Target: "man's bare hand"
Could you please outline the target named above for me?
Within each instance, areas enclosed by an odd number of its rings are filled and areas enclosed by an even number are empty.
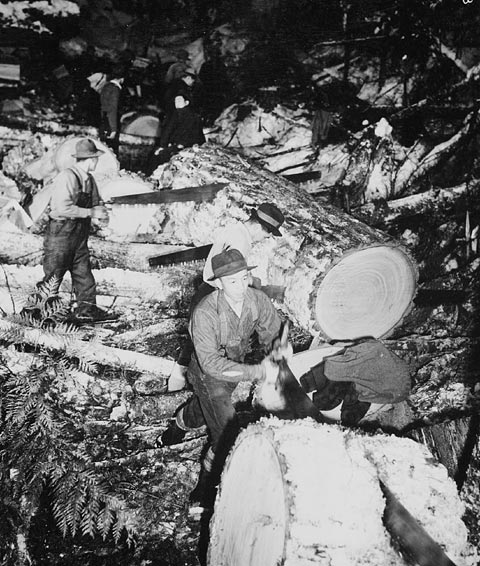
[[[254,276],[250,274],[249,275],[250,278],[249,285],[250,286],[256,289],[260,289],[261,287],[261,282],[260,278]]]
[[[108,213],[107,208],[103,205],[99,205],[94,207],[93,206],[91,216],[92,218],[101,222],[106,222],[108,219]]]

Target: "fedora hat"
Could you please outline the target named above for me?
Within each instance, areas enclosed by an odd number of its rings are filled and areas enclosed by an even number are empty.
[[[235,274],[241,271],[245,270],[249,271],[255,268],[257,266],[248,266],[244,257],[239,250],[231,248],[212,257],[212,265],[213,275],[207,280],[213,280],[222,277]]]
[[[104,153],[106,153],[102,150],[97,148],[92,140],[87,138],[79,140],[75,147],[75,153],[71,155],[77,159],[85,159],[94,157],[98,157]]]
[[[284,223],[284,216],[280,210],[274,205],[270,203],[263,203],[259,205],[257,209],[252,209],[251,216],[255,219],[269,232],[277,236],[281,236],[282,234],[278,228]]]

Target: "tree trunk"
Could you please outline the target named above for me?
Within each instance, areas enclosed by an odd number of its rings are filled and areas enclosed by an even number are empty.
[[[91,253],[91,261],[94,268],[103,269],[108,267],[142,272],[151,271],[148,261],[149,257],[184,249],[184,246],[164,244],[125,242],[112,241],[95,236],[89,236],[89,246]],[[43,236],[39,234],[15,232],[0,231],[2,246],[0,253],[0,260],[2,264],[12,264],[33,266],[41,265],[43,252]]]
[[[45,347],[47,349],[65,352],[67,356],[75,357],[86,361],[149,374],[159,376],[167,379],[171,372],[174,362],[164,358],[102,345],[97,342],[88,342],[80,339],[71,334],[65,335],[36,328],[32,328],[0,318],[0,331],[4,332],[11,342],[22,343]]]
[[[460,200],[466,198],[469,190],[474,190],[474,188],[464,183],[458,186],[446,189],[433,189],[417,194],[389,201],[379,206],[374,203],[370,203],[356,208],[353,212],[354,216],[370,225],[385,229],[394,225],[397,220],[403,220],[407,218],[425,214],[434,215],[438,219],[438,223],[441,223],[443,216],[443,212],[458,204]]]
[[[174,304],[182,297],[193,293],[193,282],[198,273],[197,267],[194,262],[191,266],[174,266],[147,273],[111,268],[93,270],[93,274],[96,281],[97,295],[105,295],[113,297],[125,297],[135,301],[141,301],[164,302],[168,304]],[[0,290],[4,289],[14,293],[13,299],[18,307],[17,312],[21,309],[29,294],[35,290],[36,284],[43,279],[43,269],[39,265],[34,267],[14,265],[3,265],[0,271]],[[60,287],[60,291],[69,294],[73,294],[70,279],[65,277]]]
[[[355,220],[333,207],[322,206],[309,195],[301,191],[292,183],[247,161],[238,155],[219,147],[208,145],[183,151],[154,174],[164,183],[174,189],[217,182],[228,182],[226,188],[219,192],[212,203],[159,205],[158,210],[163,219],[163,237],[175,243],[202,245],[210,243],[214,230],[234,220],[247,220],[252,207],[267,201],[277,204],[286,216],[282,238],[272,238],[254,247],[249,262],[258,266],[255,273],[265,282],[286,287],[284,309],[301,326],[312,332],[320,331],[330,338],[356,337],[365,333],[379,336],[388,334],[410,307],[416,284],[416,267],[406,252],[387,236]]]
[[[225,466],[210,528],[210,543],[207,563],[211,566],[226,564],[230,566],[262,566],[266,564],[302,565],[327,564],[334,566],[376,564],[404,564],[404,560],[392,546],[392,539],[382,520],[386,509],[380,483],[384,484],[427,532],[439,542],[453,560],[461,562],[471,550],[467,542],[467,530],[462,521],[463,508],[453,483],[442,466],[436,464],[427,449],[411,440],[383,435],[366,436],[332,426],[315,424],[308,420],[288,422],[271,419],[260,424],[251,426],[238,437]],[[429,555],[422,564],[432,564]]]

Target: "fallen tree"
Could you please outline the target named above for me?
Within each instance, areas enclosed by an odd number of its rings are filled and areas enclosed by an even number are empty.
[[[75,332],[50,331],[38,328],[29,327],[23,324],[0,318],[0,330],[9,341],[20,344],[24,343],[36,346],[40,346],[48,350],[64,352],[67,356],[78,358],[89,363],[96,363],[143,373],[160,376],[167,379],[171,372],[174,361],[166,359],[123,349],[106,346],[96,341],[90,342],[77,337]]]
[[[211,203],[158,205],[158,214],[162,221],[162,238],[170,238],[171,244],[192,242],[197,246],[209,243],[215,229],[233,220],[246,220],[252,207],[264,201],[275,202],[286,215],[282,238],[272,238],[255,248],[249,260],[258,266],[257,272],[260,277],[272,284],[286,286],[284,307],[288,314],[303,327],[313,332],[320,330],[330,337],[346,338],[341,333],[354,333],[364,331],[354,325],[349,328],[341,323],[352,314],[351,304],[347,305],[352,295],[350,285],[354,284],[358,299],[359,317],[375,335],[384,335],[400,320],[409,307],[414,294],[416,279],[416,269],[409,257],[390,237],[359,222],[335,208],[321,205],[290,182],[253,164],[237,154],[216,146],[208,144],[199,148],[185,149],[154,174],[162,183],[175,189],[218,182],[227,183]],[[384,300],[392,302],[392,319],[387,321]],[[381,319],[390,328],[375,328]],[[338,329],[329,327],[335,319],[339,325]],[[368,299],[359,295],[363,292],[371,293]],[[398,270],[396,277],[391,277],[393,270]],[[317,320],[322,317],[326,328]],[[360,273],[364,270],[365,281]],[[332,294],[338,293],[333,301]]]

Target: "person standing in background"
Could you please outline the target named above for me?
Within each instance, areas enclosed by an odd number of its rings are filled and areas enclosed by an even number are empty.
[[[122,92],[125,72],[123,67],[117,65],[112,72],[110,78],[100,92],[101,118],[101,130],[100,139],[106,143],[116,153],[118,153],[120,133],[120,115]]]

